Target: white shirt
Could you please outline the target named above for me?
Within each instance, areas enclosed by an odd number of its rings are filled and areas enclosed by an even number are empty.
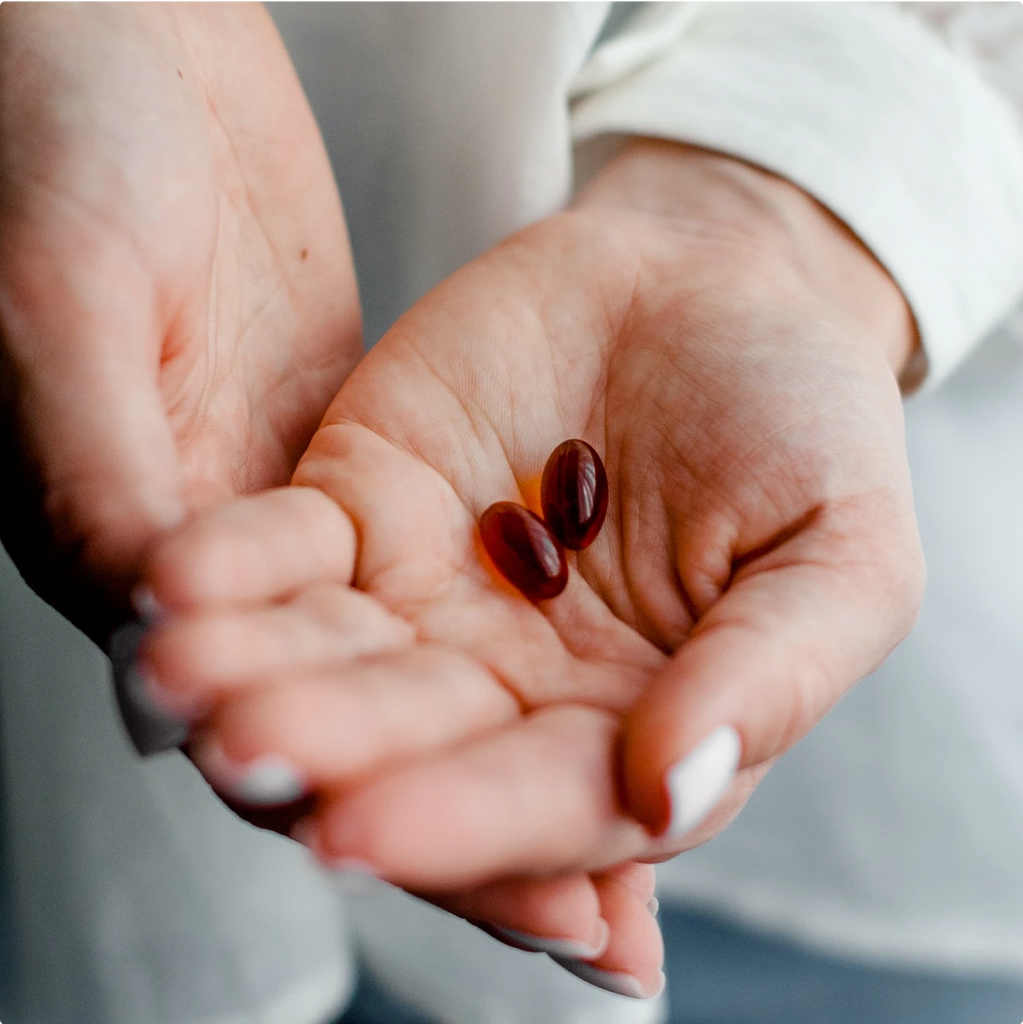
[[[907,404],[907,434],[931,582],[919,625],[884,668],[859,686],[769,777],[739,819],[721,838],[661,868],[662,891],[841,952],[947,968],[1023,972],[1023,690],[1023,571],[1023,539],[1014,524],[1023,493],[1023,465],[1014,451],[1023,421],[1023,358],[1005,318],[1023,293],[1023,137],[1016,103],[1023,109],[1023,8],[1018,5],[651,4],[578,68],[595,29],[594,5],[574,10],[562,5],[422,8],[386,14],[368,8],[345,19],[345,38],[303,25],[304,15],[274,9],[307,79],[314,74],[324,93],[315,97],[351,221],[357,261],[362,241],[385,249],[373,236],[380,219],[394,219],[390,267],[360,268],[372,328],[377,333],[425,288],[512,229],[565,203],[571,190],[566,138],[582,144],[608,133],[651,133],[729,152],[778,172],[799,184],[849,224],[900,284],[916,315],[930,367],[924,391]],[[348,108],[336,98],[372,67],[361,34],[383,17],[403,24],[402,50],[388,44],[389,60],[407,68],[409,89],[373,97],[368,143],[404,190],[373,195],[368,207],[359,186],[367,153],[350,138],[360,130],[364,97]],[[971,350],[1001,322],[1003,328],[970,358]],[[403,279],[404,295],[376,293]],[[395,110],[393,137],[378,126]]]
[[[609,133],[652,133],[729,151],[789,177],[829,206],[861,236],[902,286],[919,322],[931,369],[926,391],[907,404],[907,432],[931,584],[918,628],[881,670],[860,686],[770,774],[736,824],[716,840],[662,868],[663,891],[852,955],[1023,973],[1023,790],[1023,630],[1023,544],[1014,520],[1023,492],[1023,466],[1014,448],[1023,426],[1023,334],[1007,326],[977,348],[1023,293],[1023,139],[1008,96],[1022,86],[1011,67],[1020,24],[1009,17],[994,33],[941,6],[661,4],[643,13],[589,57],[608,6],[598,4],[282,5],[272,7],[320,119],[346,204],[370,339],[436,281],[511,231],[562,206],[572,194],[573,149]],[[6,578],[0,658],[9,811],[20,826],[11,864],[21,895],[22,948],[36,975],[25,998],[24,1021],[79,1022],[82,1004],[96,1007],[95,1024],[315,1024],[341,999],[348,983],[341,914],[333,893],[300,852],[231,821],[173,754],[139,768],[119,745],[100,665],[83,642]],[[659,1009],[588,989],[541,958],[517,953],[395,894],[352,901],[358,938],[377,969],[430,1012],[452,1024],[565,1024],[654,1020]],[[989,84],[968,51],[979,39]],[[37,723],[45,684],[49,725]],[[67,945],[50,941],[63,925]]]

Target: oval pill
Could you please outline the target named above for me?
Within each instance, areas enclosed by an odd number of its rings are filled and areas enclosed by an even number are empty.
[[[525,508],[512,502],[497,502],[484,512],[479,521],[481,539],[485,549],[504,577],[531,601],[552,599],[564,590],[568,579],[568,567],[563,547],[541,519]]]
[[[605,469],[599,455],[589,444],[579,439],[569,439],[554,449],[545,466],[541,482],[541,502],[544,518],[551,531],[564,547],[574,550],[583,550],[595,540],[604,522],[608,503],[608,483]]]

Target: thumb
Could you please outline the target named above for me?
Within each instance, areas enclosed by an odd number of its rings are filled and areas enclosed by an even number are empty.
[[[29,585],[94,639],[100,640],[127,606],[127,595],[145,547],[156,533],[180,521],[184,512],[178,454],[158,383],[162,330],[155,317],[150,286],[129,268],[105,265],[101,259],[85,262],[88,270],[22,274],[17,291],[3,286],[0,307],[0,464],[4,484],[0,491],[0,538]]]
[[[800,739],[856,681],[875,669],[912,627],[922,595],[923,564],[912,516],[894,517],[874,534],[833,527],[822,512],[807,531],[740,571],[633,708],[624,724],[623,749],[624,787],[630,810],[652,833],[673,841],[699,826],[731,787],[737,773],[749,769],[736,785],[736,797],[744,796],[773,760]]]

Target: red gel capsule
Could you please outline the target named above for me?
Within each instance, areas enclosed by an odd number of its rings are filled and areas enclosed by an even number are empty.
[[[568,570],[564,549],[541,519],[523,507],[511,502],[499,502],[489,507],[482,515],[479,522],[481,539],[485,549],[504,577],[531,601],[550,599],[560,594],[567,586]]]
[[[608,501],[608,487],[605,469],[597,452],[585,441],[573,439],[561,443],[549,457],[543,472],[541,484],[541,503],[545,522],[563,546],[572,550],[582,550],[591,544],[599,533],[606,514]]]

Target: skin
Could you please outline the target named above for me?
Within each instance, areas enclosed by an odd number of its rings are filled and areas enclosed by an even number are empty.
[[[144,552],[167,530],[237,496],[287,482],[327,406],[363,352],[357,290],[342,210],[320,136],[287,54],[265,10],[255,5],[5,4],[0,11],[0,474],[0,539],[30,586],[99,643],[124,617]],[[508,881],[448,898],[450,909],[476,920],[602,947],[609,923],[625,939],[638,928],[647,957],[659,964],[660,937],[646,907],[654,883],[648,868],[631,867],[550,880]]]
[[[727,157],[640,139],[606,168],[573,209],[529,227],[457,272],[414,306],[364,360],[340,391],[295,473],[294,486],[220,509],[172,535],[149,558],[143,579],[168,614],[149,637],[142,658],[164,700],[190,709],[199,723],[198,760],[213,741],[237,764],[273,752],[295,765],[321,797],[301,836],[327,864],[353,857],[409,890],[444,895],[526,876],[557,878],[670,856],[706,840],[730,822],[769,767],[857,681],[880,663],[913,624],[922,592],[923,572],[903,440],[899,374],[917,366],[912,316],[892,280],[845,228],[795,186]],[[481,555],[475,524],[485,507],[500,499],[532,504],[547,453],[569,436],[586,438],[603,456],[612,486],[607,522],[594,545],[571,558],[570,584],[558,599],[534,606],[497,578]],[[668,838],[667,770],[722,723],[736,727],[743,743],[739,772],[714,812],[689,835]],[[630,973],[652,992],[659,960],[640,935],[609,948],[599,966]]]
[[[124,613],[142,552],[155,536],[194,512],[243,493],[287,482],[326,406],[362,353],[357,291],[342,211],[322,141],[286,52],[265,10],[251,5],[83,5],[6,4],[0,12],[0,465],[6,482],[0,502],[0,538],[30,585],[99,642]]]

